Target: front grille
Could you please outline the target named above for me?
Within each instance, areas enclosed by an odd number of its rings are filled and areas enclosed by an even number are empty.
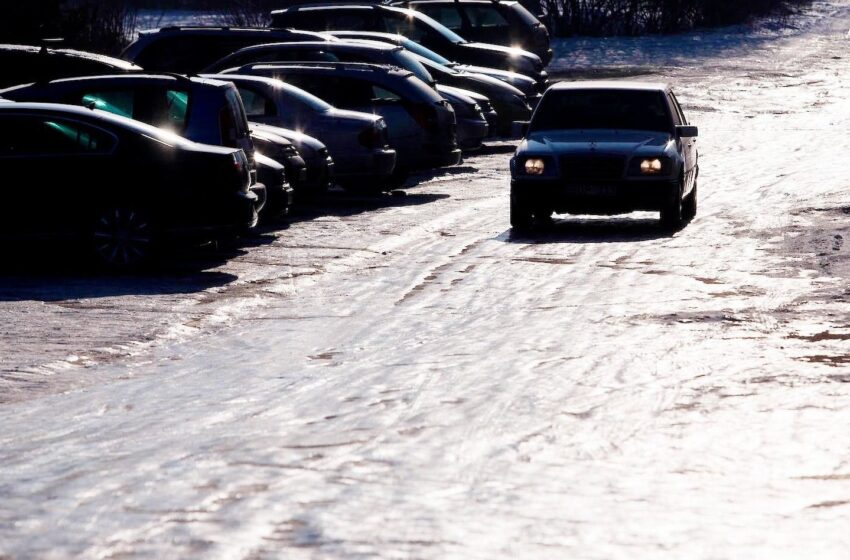
[[[596,155],[594,156],[565,156],[560,159],[561,175],[567,183],[576,184],[587,184],[611,182],[621,180],[625,170],[626,158],[622,156],[606,155]]]

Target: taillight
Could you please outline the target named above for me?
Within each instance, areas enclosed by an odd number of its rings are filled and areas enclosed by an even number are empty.
[[[222,141],[222,145],[229,147],[237,147],[238,137],[238,132],[235,118],[230,108],[225,106],[220,110],[219,119],[220,130]]]
[[[241,149],[232,153],[233,166],[240,183],[240,189],[245,192],[249,190],[252,184],[251,169],[247,158],[245,154]]]
[[[367,148],[372,149],[378,148],[382,146],[382,140],[380,132],[375,127],[371,126],[358,134],[358,140],[361,145]]]
[[[419,126],[428,131],[435,132],[439,130],[438,114],[436,107],[428,104],[416,104],[408,107],[408,111],[412,118],[416,121]]]

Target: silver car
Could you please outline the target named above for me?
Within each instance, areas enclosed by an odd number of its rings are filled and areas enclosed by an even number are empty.
[[[335,182],[343,186],[358,186],[370,183],[383,184],[393,173],[396,162],[396,153],[388,144],[387,125],[383,118],[374,114],[337,109],[319,98],[301,89],[276,79],[266,77],[229,74],[215,75],[216,79],[233,83],[238,89],[249,118],[252,122],[302,131],[321,140],[329,149],[335,165],[334,172]]]

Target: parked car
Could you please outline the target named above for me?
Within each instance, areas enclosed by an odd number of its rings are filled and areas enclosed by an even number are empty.
[[[303,180],[292,183],[298,197],[313,197],[325,193],[333,182],[335,173],[335,163],[326,145],[317,139],[311,136],[298,131],[254,122],[248,122],[253,135],[258,134],[272,135],[282,138],[291,142],[305,162],[306,170]]]
[[[397,153],[396,178],[412,169],[458,164],[462,156],[457,146],[456,118],[450,104],[435,91],[408,71],[369,64],[335,63],[272,64],[256,63],[236,69],[232,73],[266,76],[284,80],[325,100],[335,107],[363,112],[371,112],[384,118],[387,122],[389,144]]]
[[[36,82],[44,82],[67,77],[142,71],[140,67],[126,61],[102,55],[68,49],[58,49],[33,46],[0,44],[0,88]]]
[[[275,220],[287,215],[293,203],[293,189],[290,184],[283,164],[258,152],[255,152],[255,159],[259,184],[264,185],[265,198],[260,214],[261,219],[266,222]]]
[[[399,34],[363,31],[329,31],[328,34],[343,40],[367,40],[378,41],[400,46],[412,53],[428,59],[438,64],[460,72],[466,72],[487,75],[508,83],[519,90],[528,97],[535,96],[542,93],[548,86],[548,79],[541,82],[523,74],[489,67],[460,64],[448,59],[428,48]]]
[[[689,125],[670,86],[635,82],[590,82],[557,83],[546,92],[530,123],[529,131],[511,161],[511,225],[519,231],[531,227],[534,219],[548,220],[553,212],[607,214],[624,213],[639,210],[660,211],[662,223],[676,230],[697,212],[698,155],[696,145],[697,127]]]
[[[473,73],[463,72],[437,64],[425,58],[419,58],[439,83],[470,90],[486,96],[490,100],[498,115],[498,123],[496,129],[497,136],[510,137],[514,135],[514,122],[526,121],[531,117],[532,108],[529,102],[529,98],[520,91],[506,83],[491,77]]]
[[[142,32],[139,37],[122,52],[121,58],[131,61],[149,71],[164,71],[184,73],[198,73],[214,62],[238,50],[251,45],[281,42],[321,40],[333,40],[332,37],[313,32],[287,29],[264,29],[217,27],[166,27],[156,31]]]
[[[9,240],[41,239],[53,242],[69,240],[84,244],[85,250],[102,264],[113,269],[127,269],[142,265],[154,256],[158,247],[178,241],[207,240],[254,226],[257,220],[258,196],[249,190],[251,182],[248,160],[241,149],[201,145],[149,125],[102,111],[62,105],[31,103],[0,103],[0,175],[5,183],[16,187],[7,189],[0,210],[0,235]]]
[[[490,136],[490,126],[488,117],[496,120],[497,116],[490,106],[490,115],[485,114],[479,101],[483,103],[487,101],[486,97],[471,91],[437,84],[436,88],[439,94],[450,103],[455,113],[457,124],[457,139],[458,145],[462,151],[472,151],[481,148],[484,139]]]
[[[337,109],[316,96],[283,81],[265,77],[233,74],[218,74],[205,77],[231,81],[238,88],[249,119],[253,122],[302,131],[321,140],[328,148],[335,164],[334,173],[335,182],[343,186],[368,188],[370,186],[385,185],[393,172],[396,162],[396,151],[389,147],[386,122],[382,117],[368,113]]]
[[[310,41],[257,45],[239,50],[211,65],[205,72],[218,72],[256,62],[348,62],[390,65],[408,70],[424,82],[433,85],[434,80],[425,67],[411,54],[402,47],[371,41],[361,41],[353,42],[336,40],[332,42],[326,41]]]
[[[303,42],[260,45],[242,49],[212,65],[209,70],[225,70],[253,62],[360,62],[394,66],[411,71],[418,78],[432,86],[437,86],[433,78],[419,61],[402,47],[374,41],[336,42]],[[474,107],[474,102],[470,105],[468,97],[453,90],[453,93],[447,93],[443,96],[451,103],[456,112],[461,111],[463,115],[463,123],[458,113],[458,140],[462,147],[475,148],[480,147],[482,141],[487,135],[487,121]]]
[[[110,112],[163,128],[196,142],[241,149],[247,156],[252,170],[252,178],[256,179],[254,148],[243,106],[237,90],[232,83],[175,75],[129,74],[69,78],[0,90],[0,97],[17,101],[48,102],[86,106]],[[282,200],[273,195],[274,200]]]
[[[540,57],[544,64],[548,64],[552,57],[548,30],[537,18],[517,1],[509,0],[412,0],[397,3],[427,15],[468,40],[518,47],[534,53]]]
[[[272,12],[272,27],[290,27],[320,31],[344,30],[389,32],[401,34],[439,53],[449,59],[464,63],[507,69],[522,73],[541,81],[547,78],[542,60],[536,55],[524,50],[505,46],[470,42],[426,15],[415,10],[381,5],[331,4],[310,6],[296,6]]]
[[[265,156],[284,166],[287,179],[290,185],[304,185],[307,180],[307,165],[295,146],[287,139],[275,134],[259,130],[252,130],[251,135],[255,148],[255,153]],[[303,187],[300,191],[304,192]]]

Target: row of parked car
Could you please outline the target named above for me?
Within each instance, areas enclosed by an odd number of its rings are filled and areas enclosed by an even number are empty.
[[[471,14],[491,8],[496,14],[522,7],[514,2],[418,0],[405,7],[370,4],[297,5],[272,13],[272,28],[172,27],[142,34],[118,59],[66,49],[0,44],[0,168],[13,184],[38,183],[37,205],[30,189],[15,195],[23,199],[0,207],[0,227],[19,236],[59,235],[84,242],[91,255],[109,268],[134,268],[150,260],[162,246],[181,238],[195,242],[234,236],[263,220],[274,220],[286,214],[294,201],[317,197],[333,184],[359,191],[387,191],[403,184],[412,171],[458,164],[464,151],[478,149],[487,138],[517,136],[549,82],[543,64],[551,55],[545,30],[534,18],[514,27],[533,28],[527,40],[542,56],[514,47],[468,42],[426,13],[440,17],[448,8],[466,10],[463,21],[490,21]],[[37,220],[23,208],[39,207]]]

